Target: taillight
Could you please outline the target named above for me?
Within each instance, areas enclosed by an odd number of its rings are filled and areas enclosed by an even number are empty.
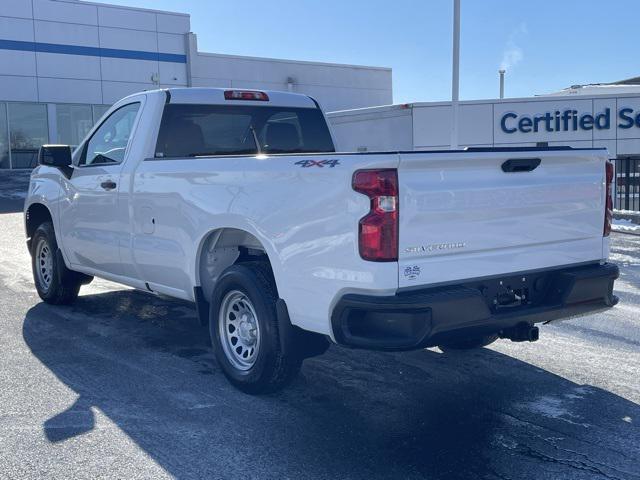
[[[612,162],[607,161],[605,164],[606,172],[606,188],[605,211],[605,215],[603,236],[606,237],[610,235],[613,215],[613,202],[612,189],[614,177],[614,166]]]
[[[246,90],[226,90],[224,93],[225,100],[238,100],[261,101],[269,101],[269,97],[265,92]]]
[[[364,260],[383,262],[398,261],[398,181],[396,169],[381,169],[379,170],[361,170],[354,173],[352,181],[353,190],[366,195],[370,198],[370,212],[359,221],[359,249],[360,255]]]

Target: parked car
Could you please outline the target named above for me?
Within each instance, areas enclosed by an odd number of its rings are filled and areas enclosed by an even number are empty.
[[[36,289],[43,300],[54,305],[74,302],[81,286],[97,276],[146,291],[195,302],[200,321],[208,326],[215,354],[224,374],[235,386],[249,393],[272,392],[291,381],[305,358],[323,353],[331,342],[364,349],[405,350],[439,346],[444,350],[481,347],[499,338],[530,342],[539,338],[536,323],[585,314],[616,305],[612,290],[619,268],[608,262],[612,171],[605,149],[520,148],[398,153],[337,153],[320,105],[306,95],[270,91],[176,88],[135,94],[115,103],[72,154],[70,146],[42,146],[25,205],[25,223]]]

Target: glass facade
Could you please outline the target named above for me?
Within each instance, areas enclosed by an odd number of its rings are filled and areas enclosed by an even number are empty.
[[[56,143],[66,145],[77,146],[89,131],[93,124],[93,115],[91,105],[81,105],[59,104],[56,107],[56,127],[57,136]]]
[[[94,125],[110,107],[109,105],[93,105],[93,119]]]
[[[5,169],[10,168],[9,150],[8,131],[7,117],[6,108],[6,104],[0,103],[0,168]]]
[[[109,106],[102,105],[55,104],[16,102],[0,102],[0,169],[7,169],[34,168],[37,163],[37,154],[41,145],[49,142],[77,146],[94,124],[108,110]]]

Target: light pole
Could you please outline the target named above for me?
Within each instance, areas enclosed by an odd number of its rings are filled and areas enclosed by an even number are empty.
[[[459,67],[460,45],[460,0],[454,0],[453,11],[453,48],[452,71],[452,121],[451,144],[452,149],[458,149],[458,126],[459,94]]]

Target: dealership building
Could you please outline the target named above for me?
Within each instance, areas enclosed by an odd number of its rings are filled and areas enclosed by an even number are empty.
[[[457,147],[511,147],[566,146],[578,148],[606,147],[611,158],[616,160],[617,178],[616,207],[625,210],[640,210],[640,77],[613,83],[572,87],[553,94],[526,98],[484,100],[459,102]],[[452,145],[452,102],[432,102],[383,106],[334,112],[329,114],[338,146],[342,151],[410,151],[450,149]]]
[[[0,169],[34,167],[37,150],[44,142],[76,145],[111,104],[128,94],[150,89],[177,86],[199,86],[251,88],[285,90],[311,95],[327,110],[351,109],[392,103],[392,71],[386,68],[250,57],[199,52],[196,34],[192,33],[189,14],[133,8],[74,0],[0,0]]]

